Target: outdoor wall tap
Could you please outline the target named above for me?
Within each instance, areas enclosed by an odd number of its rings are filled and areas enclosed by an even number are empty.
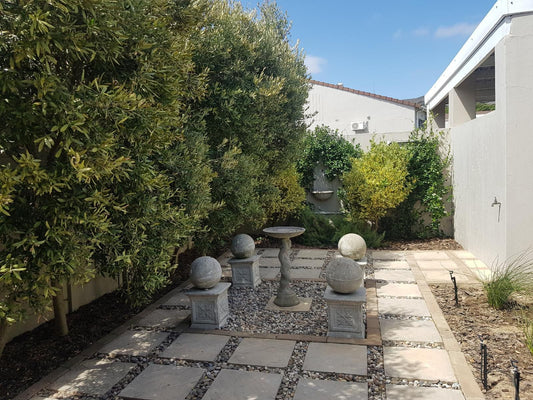
[[[498,201],[496,195],[494,198],[493,204],[492,202],[491,207],[498,206],[498,222],[500,222],[501,203],[501,202]]]

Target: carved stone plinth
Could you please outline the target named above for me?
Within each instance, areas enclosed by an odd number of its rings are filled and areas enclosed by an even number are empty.
[[[249,287],[256,288],[261,282],[259,264],[260,255],[256,255],[251,257],[240,259],[236,258],[232,258],[228,261],[231,266],[232,272],[232,282],[234,287]]]
[[[208,330],[221,328],[226,322],[229,315],[228,290],[231,285],[230,283],[221,282],[211,289],[192,289],[186,292],[191,302],[192,315],[191,328],[196,329],[203,329]]]
[[[327,335],[332,337],[351,338],[365,338],[365,327],[363,317],[363,311],[362,307],[366,302],[366,289],[362,286],[353,293],[345,294],[341,294],[334,292],[332,288],[328,285],[325,292],[324,297],[327,303],[328,309],[328,331]]]

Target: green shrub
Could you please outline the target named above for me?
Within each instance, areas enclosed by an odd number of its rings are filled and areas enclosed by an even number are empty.
[[[317,165],[323,164],[325,177],[330,180],[340,177],[351,168],[351,159],[360,157],[362,152],[358,144],[354,145],[342,137],[339,133],[326,126],[319,126],[312,131],[308,131],[305,138],[303,146],[303,153],[297,163],[297,168],[302,177],[301,181],[303,187],[309,190],[312,189],[314,181],[314,170]]]
[[[533,266],[532,251],[527,251],[501,264],[497,264],[491,268],[491,275],[482,282],[490,306],[497,309],[502,309],[510,305],[513,294],[526,293],[533,293]]]
[[[374,230],[378,230],[380,219],[406,199],[411,190],[412,184],[408,178],[408,172],[409,152],[397,143],[376,142],[372,139],[370,150],[363,154],[362,158],[352,160],[352,169],[344,174],[342,178],[345,194],[346,205],[353,220],[370,221]]]
[[[525,338],[525,342],[531,354],[533,355],[533,319],[528,318],[526,317],[523,321],[523,327]]]

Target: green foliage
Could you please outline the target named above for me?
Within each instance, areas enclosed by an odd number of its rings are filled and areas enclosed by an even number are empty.
[[[305,138],[303,148],[303,154],[297,163],[298,170],[302,175],[301,181],[303,186],[308,189],[313,188],[314,176],[314,170],[317,165],[321,164],[324,168],[325,177],[330,180],[340,177],[351,168],[351,158],[359,158],[362,154],[359,144],[354,145],[345,139],[337,132],[326,126],[319,126],[312,131],[308,131]]]
[[[513,294],[518,294],[523,293],[528,294],[533,293],[533,260],[531,251],[527,251],[518,255],[503,263],[491,266],[491,276],[482,281],[484,290],[487,295],[489,305],[494,308],[498,309],[502,309],[509,306]]]
[[[38,310],[47,306],[63,281],[84,282],[98,273],[123,274],[130,300],[139,304],[164,283],[173,267],[169,263],[171,251],[200,229],[200,220],[210,209],[209,189],[210,169],[206,160],[207,148],[202,134],[196,133],[202,116],[189,110],[204,94],[202,75],[193,74],[189,45],[186,37],[201,14],[174,2],[137,0],[125,2],[51,0],[47,1],[3,2],[0,20],[3,40],[0,44],[0,118],[2,122],[0,129],[0,260],[0,318],[11,322],[19,317],[25,303]],[[189,191],[197,177],[204,181]]]
[[[476,111],[494,111],[496,108],[494,103],[491,104],[487,103],[476,103]]]
[[[525,315],[522,318],[522,323],[525,340],[525,343],[531,354],[533,355],[533,319],[530,318]]]
[[[315,213],[308,207],[304,207],[291,223],[291,224],[304,227],[306,230],[304,234],[293,239],[297,243],[308,246],[325,247],[335,247],[342,236],[348,233],[354,233],[358,234],[364,238],[368,248],[379,248],[384,238],[384,234],[380,234],[371,229],[369,225],[361,222],[355,222],[343,215],[332,215],[328,216]]]
[[[408,178],[408,172],[409,152],[397,143],[389,143],[371,141],[371,149],[360,158],[352,160],[352,169],[343,175],[343,180],[346,204],[353,220],[371,221],[374,230],[377,230],[380,219],[406,199],[410,192],[412,184]]]
[[[407,198],[391,213],[382,221],[381,228],[387,231],[388,238],[401,238],[405,239],[414,237],[423,238],[442,236],[441,221],[447,214],[446,205],[451,195],[451,187],[447,182],[449,175],[448,169],[450,164],[449,150],[445,143],[442,132],[434,132],[429,123],[427,127],[413,131],[405,147],[409,152],[409,161],[408,168],[409,176],[412,182],[412,189]]]
[[[292,208],[269,210],[281,194],[277,178],[296,161],[305,129],[303,113],[309,87],[303,53],[288,43],[289,21],[272,3],[261,6],[259,13],[245,11],[239,2],[212,0],[207,14],[205,26],[196,32],[192,39],[197,49],[193,57],[198,73],[206,72],[207,84],[207,96],[196,105],[202,110],[206,110],[205,123],[213,169],[216,174],[212,183],[212,199],[221,207],[212,210],[205,222],[210,231],[195,240],[206,251],[232,235],[239,227],[246,226],[257,228],[265,224],[269,219],[283,217]]]
[[[272,177],[272,184],[267,186],[275,189],[270,195],[268,199],[269,203],[264,200],[269,216],[272,221],[282,223],[288,219],[291,215],[296,214],[303,208],[305,199],[305,192],[299,183],[300,177],[294,165]]]

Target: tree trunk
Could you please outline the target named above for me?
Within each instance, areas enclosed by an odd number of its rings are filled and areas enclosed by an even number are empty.
[[[0,358],[2,354],[6,344],[7,344],[7,336],[9,325],[5,319],[1,319],[0,322]]]
[[[60,288],[56,294],[53,298],[53,305],[55,325],[56,329],[56,333],[60,336],[65,336],[69,333],[66,315],[64,299],[64,292],[62,283],[57,285]]]

